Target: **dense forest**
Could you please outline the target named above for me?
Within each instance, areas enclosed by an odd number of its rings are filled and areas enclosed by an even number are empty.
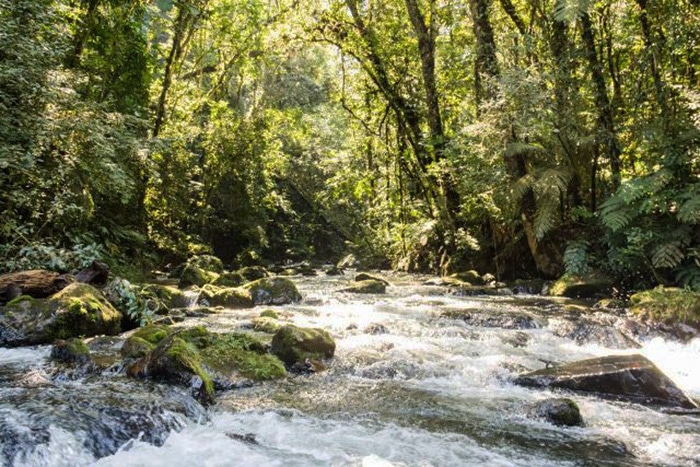
[[[98,257],[127,277],[201,253],[213,253],[234,266],[286,260],[334,261],[351,252],[366,266],[447,273],[470,267],[507,278],[602,272],[631,288],[665,284],[700,288],[700,8],[698,0],[153,0],[0,0],[0,267],[4,272],[38,267],[62,271],[84,267]]]

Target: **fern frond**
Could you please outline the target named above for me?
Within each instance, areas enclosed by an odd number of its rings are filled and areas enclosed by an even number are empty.
[[[590,270],[588,263],[588,251],[589,243],[583,240],[576,240],[568,243],[565,250],[563,259],[565,267],[567,273],[575,275],[586,275]]]
[[[656,268],[673,268],[681,264],[686,256],[682,249],[682,244],[678,241],[671,241],[656,246],[653,251],[651,259],[652,261],[652,265]]]
[[[544,197],[538,202],[538,206],[533,225],[535,235],[538,240],[542,240],[548,232],[550,232],[557,224],[559,212],[559,199],[554,197]]]
[[[549,168],[541,172],[537,178],[535,189],[536,194],[543,196],[554,196],[558,197],[566,192],[569,184],[572,178],[572,173],[568,168],[562,167],[557,168]]]
[[[515,200],[520,200],[529,190],[533,189],[536,180],[531,174],[527,174],[514,182],[511,189],[513,196]]]
[[[571,22],[578,18],[588,11],[592,3],[592,0],[558,0],[555,6],[553,15],[555,20],[561,22]]]
[[[693,193],[687,200],[680,205],[677,216],[679,221],[684,223],[691,224],[696,224],[700,223],[700,195]]]
[[[603,224],[614,232],[618,232],[625,227],[630,224],[634,217],[633,211],[621,197],[614,195],[602,204],[599,211],[600,217]]]
[[[688,263],[690,264],[685,264],[679,267],[675,270],[675,278],[677,282],[696,291],[700,291],[700,264]]]

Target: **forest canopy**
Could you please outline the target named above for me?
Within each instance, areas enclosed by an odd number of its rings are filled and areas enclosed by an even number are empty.
[[[84,266],[97,257],[127,274],[210,251],[231,265],[288,260],[334,261],[351,251],[367,266],[438,272],[474,268],[507,278],[602,272],[630,287],[671,284],[700,289],[700,2],[694,0],[65,0],[0,0],[0,266],[4,271],[37,268],[65,271]]]

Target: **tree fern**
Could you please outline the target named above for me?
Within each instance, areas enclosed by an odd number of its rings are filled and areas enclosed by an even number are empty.
[[[567,273],[577,275],[586,275],[590,270],[588,262],[588,255],[589,243],[584,240],[576,240],[568,243],[565,250],[563,259],[565,267]]]
[[[675,241],[665,242],[658,245],[653,249],[651,258],[653,267],[656,268],[673,268],[681,264],[681,262],[685,259],[685,255],[683,251],[681,242],[676,240]]]
[[[634,214],[625,201],[621,196],[614,195],[602,204],[599,211],[601,221],[605,227],[610,228],[613,232],[617,232],[629,225],[634,218]]]

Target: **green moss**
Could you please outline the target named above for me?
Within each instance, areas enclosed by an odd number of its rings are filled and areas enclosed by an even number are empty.
[[[468,282],[471,284],[481,285],[484,284],[483,278],[477,271],[473,270],[468,271],[460,272],[452,274],[448,277],[464,282]]]
[[[553,296],[562,296],[572,298],[589,298],[610,293],[612,286],[610,279],[601,275],[595,275],[581,276],[569,274],[565,274],[550,286],[549,294]]]
[[[78,338],[73,338],[66,340],[57,340],[54,345],[51,351],[51,358],[66,363],[87,363],[90,359],[90,352],[87,346],[83,340]]]
[[[177,333],[177,337],[185,341],[194,345],[198,348],[203,348],[209,346],[211,342],[211,335],[204,326],[196,326],[182,330]]]
[[[288,279],[279,277],[272,278],[262,278],[243,286],[249,293],[255,305],[279,305],[297,302],[301,300],[301,295],[292,281]]]
[[[265,317],[260,317],[253,320],[253,329],[256,331],[271,334],[273,334],[279,330],[282,325],[273,318]]]
[[[218,277],[212,284],[221,287],[236,287],[247,281],[240,273],[236,272],[225,272]]]
[[[37,302],[37,299],[27,295],[20,295],[7,303],[6,306],[10,307],[17,306],[21,304],[26,302],[33,305]]]
[[[144,339],[134,335],[127,339],[120,351],[122,357],[134,359],[143,357],[155,348],[154,344]]]
[[[343,291],[352,293],[373,294],[381,294],[386,292],[386,283],[376,280],[364,280],[359,282],[358,282],[343,290]]]
[[[298,362],[303,362],[307,359],[318,360],[326,358],[330,358],[334,355],[336,344],[332,337],[327,331],[317,328],[305,328],[289,325],[281,328],[276,332],[273,338],[271,352],[283,361],[286,365],[292,365]]]
[[[178,337],[174,337],[170,343],[165,353],[166,360],[169,372],[174,374],[179,373],[191,373],[198,376],[202,381],[205,394],[213,400],[214,390],[212,380],[202,367],[202,362],[201,357],[196,347],[192,344]]]
[[[222,261],[218,258],[212,255],[200,255],[190,258],[186,264],[194,266],[203,270],[213,272],[218,274],[223,273],[224,269]]]
[[[149,325],[139,329],[137,332],[135,332],[132,336],[143,340],[151,344],[155,345],[162,341],[166,337],[173,332],[167,326],[157,325]]]
[[[201,287],[216,280],[220,276],[216,273],[210,272],[193,265],[187,265],[183,271],[179,283],[179,287],[182,288],[188,287],[194,285]]]
[[[266,309],[268,310],[265,310],[260,313],[260,317],[265,317],[274,319],[278,319],[279,315],[276,311],[271,309]]]
[[[630,308],[632,312],[638,316],[656,321],[671,323],[683,323],[700,328],[700,294],[687,289],[671,288],[665,288],[661,286],[654,289],[640,292],[635,294],[630,297]]]
[[[249,308],[255,306],[249,292],[243,288],[221,287],[209,284],[203,287],[200,293],[200,301],[205,300],[212,306],[222,306],[228,308]]]
[[[210,345],[201,351],[204,363],[215,371],[225,374],[235,371],[248,378],[255,380],[266,380],[279,378],[285,375],[286,371],[281,361],[275,357],[266,353],[264,345],[249,334],[232,333],[215,337]]]

